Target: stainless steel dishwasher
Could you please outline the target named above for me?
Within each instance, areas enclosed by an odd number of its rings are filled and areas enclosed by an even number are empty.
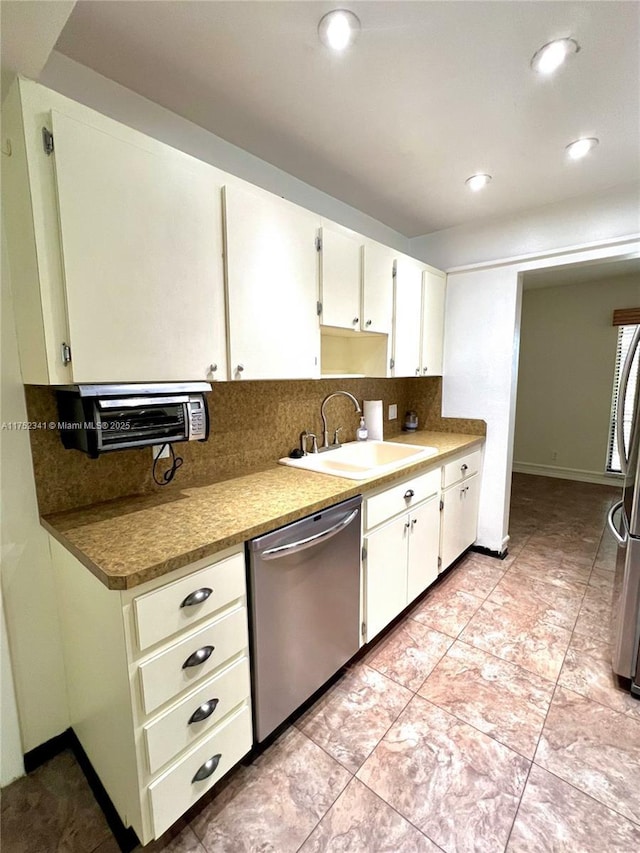
[[[257,742],[261,742],[358,651],[360,613],[361,496],[341,503],[248,542],[250,558],[250,588],[252,612],[252,648],[254,679],[254,715]]]

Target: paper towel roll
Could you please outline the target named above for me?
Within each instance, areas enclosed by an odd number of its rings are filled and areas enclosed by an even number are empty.
[[[383,401],[379,400],[368,401],[364,399],[363,404],[363,414],[368,431],[368,438],[374,440],[383,440]]]

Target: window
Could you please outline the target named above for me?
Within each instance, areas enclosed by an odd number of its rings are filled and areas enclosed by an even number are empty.
[[[606,471],[610,473],[621,473],[620,458],[618,453],[616,415],[621,374],[629,351],[636,325],[619,325],[618,330],[618,340],[615,364],[609,440]],[[630,373],[625,398],[625,413],[623,427],[625,442],[625,447],[629,445],[634,403],[638,378],[638,359],[635,359]]]

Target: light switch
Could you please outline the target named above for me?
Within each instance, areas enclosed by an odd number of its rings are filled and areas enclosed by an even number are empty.
[[[390,404],[388,410],[388,416],[389,420],[392,420],[397,419],[397,404]]]

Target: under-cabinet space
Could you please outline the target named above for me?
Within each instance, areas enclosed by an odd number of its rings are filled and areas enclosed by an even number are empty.
[[[336,328],[321,327],[321,369],[323,377],[386,377],[390,375],[389,364],[389,339],[387,335],[352,332]]]

